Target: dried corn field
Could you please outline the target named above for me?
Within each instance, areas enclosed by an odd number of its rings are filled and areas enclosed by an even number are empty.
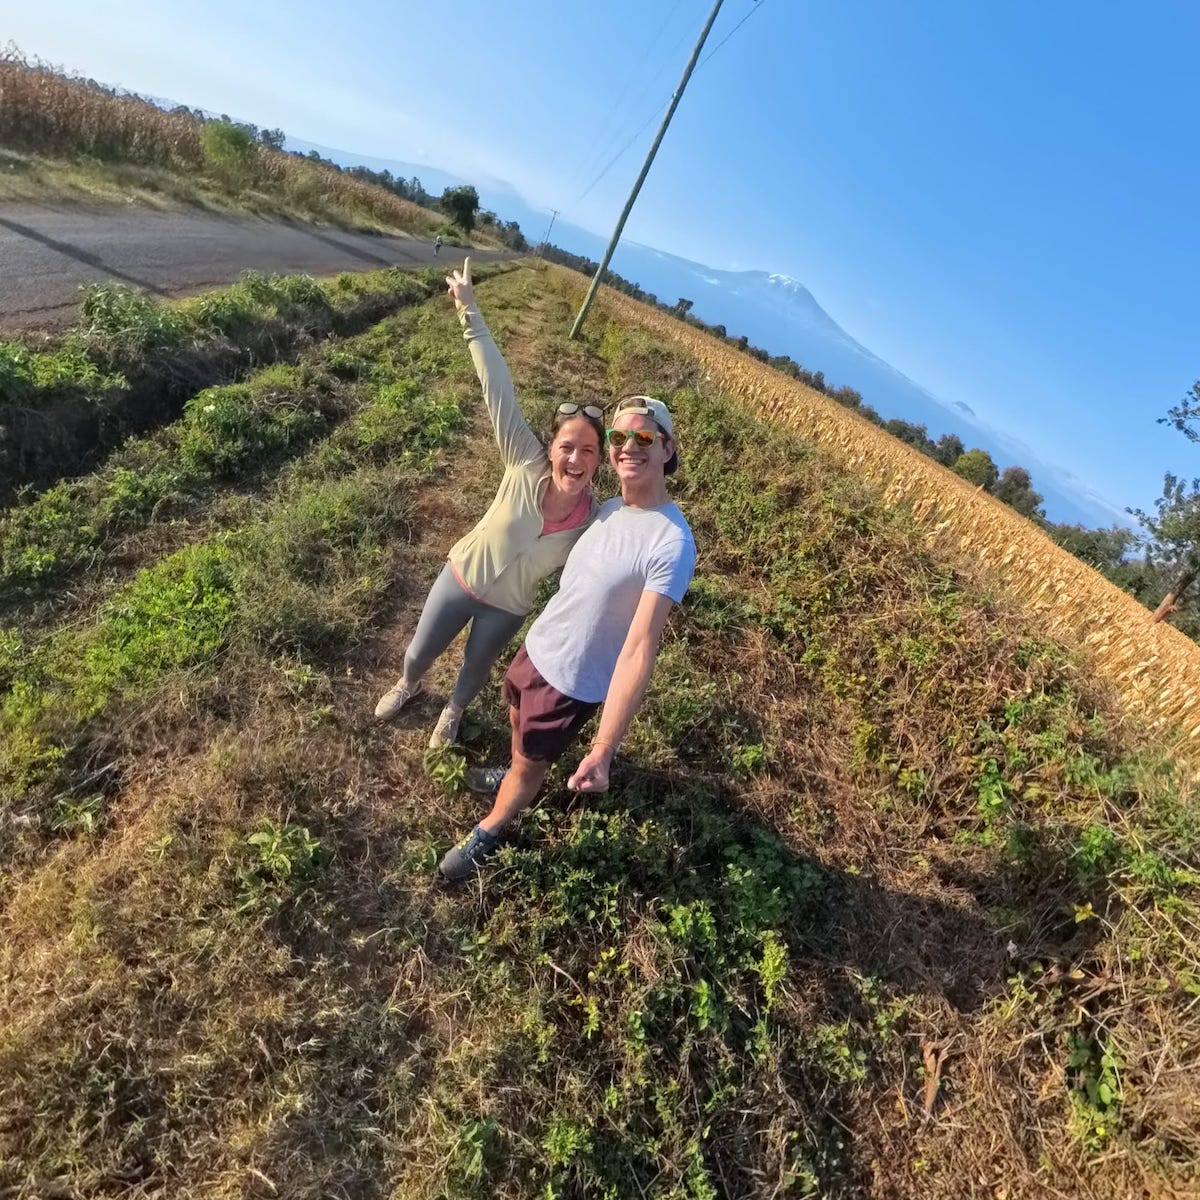
[[[12,48],[0,51],[0,146],[33,154],[88,159],[191,174],[209,172],[210,166],[201,137],[206,123],[187,112],[169,112],[135,95],[115,94],[90,81],[67,77],[49,65],[27,61]],[[292,202],[311,209],[340,209],[362,214],[398,228],[425,231],[436,219],[435,215],[412,202],[318,163],[256,144],[248,177],[235,183],[279,190]]]
[[[982,572],[1035,614],[1047,635],[1081,649],[1114,690],[1124,710],[1169,736],[1174,731],[1189,758],[1200,754],[1200,647],[1166,623],[1153,623],[1150,611],[1070,554],[1009,507],[822,394],[723,344],[716,338],[606,287],[601,301],[612,316],[652,331],[685,348],[719,384],[764,417],[785,423],[847,467],[882,488],[889,504],[907,505],[937,551]]]

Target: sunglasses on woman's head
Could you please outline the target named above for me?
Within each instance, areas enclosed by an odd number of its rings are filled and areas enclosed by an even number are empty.
[[[587,417],[594,420],[603,420],[603,412],[599,407],[590,404],[582,405],[572,402],[564,402],[557,407],[557,414],[564,416],[569,416],[581,412]]]
[[[606,438],[608,445],[618,450],[624,447],[628,441],[632,440],[639,448],[646,449],[652,445],[657,437],[663,436],[660,431],[642,430],[627,431],[609,428],[606,432]]]

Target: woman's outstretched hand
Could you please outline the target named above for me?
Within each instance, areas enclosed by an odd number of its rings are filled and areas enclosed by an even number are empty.
[[[446,278],[449,293],[453,298],[458,308],[465,308],[474,303],[473,287],[471,277],[470,259],[468,255],[464,260],[463,266],[461,270],[454,269]]]

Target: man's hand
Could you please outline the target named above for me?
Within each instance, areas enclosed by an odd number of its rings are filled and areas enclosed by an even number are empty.
[[[567,787],[577,791],[602,792],[608,790],[609,780],[609,771],[612,755],[611,749],[605,746],[594,747],[580,763],[568,781]]]
[[[457,306],[461,308],[469,307],[474,302],[474,298],[469,256],[464,259],[462,271],[454,270],[446,278],[449,293],[453,298]]]

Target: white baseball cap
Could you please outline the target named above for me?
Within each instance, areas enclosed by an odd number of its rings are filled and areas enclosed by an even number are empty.
[[[627,413],[647,416],[657,424],[664,433],[674,441],[672,417],[665,403],[653,397],[634,395],[622,399],[618,402],[613,419]],[[671,457],[664,466],[664,473],[671,476],[678,468],[678,451],[674,449]]]

